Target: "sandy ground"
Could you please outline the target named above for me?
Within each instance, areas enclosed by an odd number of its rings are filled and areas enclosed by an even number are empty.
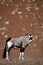
[[[43,59],[28,59],[22,60],[14,59],[11,61],[1,60],[0,63],[0,65],[43,65]],[[3,63],[2,64],[2,62],[3,62]]]

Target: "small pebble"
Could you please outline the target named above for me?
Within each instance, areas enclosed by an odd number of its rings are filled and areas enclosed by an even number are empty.
[[[0,16],[0,21],[2,18],[2,16]]]
[[[29,15],[25,15],[26,19],[28,16]]]
[[[30,1],[32,0],[27,0],[28,3],[32,2]]]
[[[21,15],[19,15],[20,19],[23,19],[23,16]]]
[[[34,24],[30,24],[31,28],[33,25]]]
[[[5,35],[5,38],[9,37],[7,36],[9,35]]]
[[[1,35],[5,35],[5,32],[1,32]]]
[[[22,2],[25,2],[25,0],[22,0]]]
[[[9,23],[9,21],[5,21],[5,24],[8,25]]]
[[[39,7],[34,7],[35,11],[38,11],[39,9]]]
[[[27,28],[22,28],[23,31],[27,30],[25,29]]]
[[[22,11],[18,11],[18,14],[21,15],[22,13]]]
[[[31,11],[31,7],[26,7],[26,9],[29,13]]]
[[[43,25],[40,27],[43,28]]]
[[[15,15],[16,13],[15,9],[14,11],[11,12],[12,15]]]
[[[32,0],[34,2],[37,0]]]
[[[37,45],[35,44],[32,45],[35,47],[37,47]]]
[[[5,30],[6,30],[6,27],[0,27],[0,31]]]

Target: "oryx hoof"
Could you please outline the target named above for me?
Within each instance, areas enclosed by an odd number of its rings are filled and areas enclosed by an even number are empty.
[[[22,57],[22,60],[24,60],[24,57]]]
[[[8,59],[6,58],[7,61],[11,61],[11,58]]]

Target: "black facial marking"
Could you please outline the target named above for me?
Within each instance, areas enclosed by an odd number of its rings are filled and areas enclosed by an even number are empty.
[[[29,40],[32,40],[32,38],[31,36]]]

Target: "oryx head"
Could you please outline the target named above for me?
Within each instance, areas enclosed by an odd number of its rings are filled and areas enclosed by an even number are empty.
[[[32,42],[33,36],[32,34],[27,34],[25,35],[29,38],[29,42]]]

